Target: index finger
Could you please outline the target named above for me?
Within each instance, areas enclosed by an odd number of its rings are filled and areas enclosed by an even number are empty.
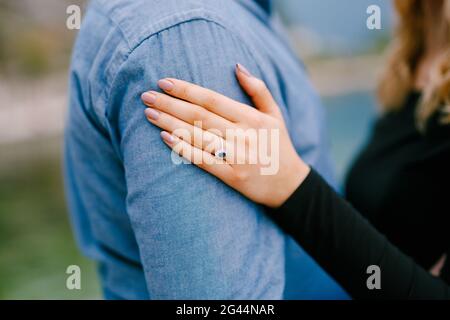
[[[172,78],[158,80],[158,84],[161,89],[172,96],[185,100],[202,107],[224,118],[233,122],[239,122],[246,118],[248,114],[255,111],[254,109],[242,103],[227,97],[214,91],[185,81]]]

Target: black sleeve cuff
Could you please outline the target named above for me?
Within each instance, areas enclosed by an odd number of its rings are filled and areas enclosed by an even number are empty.
[[[275,221],[284,231],[293,236],[300,232],[297,228],[299,224],[300,212],[306,212],[312,208],[310,208],[314,195],[317,195],[321,188],[330,188],[327,182],[312,168],[311,168],[310,172],[302,183],[288,199],[284,204],[275,211],[272,211],[272,216]]]

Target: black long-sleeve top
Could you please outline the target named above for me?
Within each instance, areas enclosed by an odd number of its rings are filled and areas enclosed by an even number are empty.
[[[425,269],[429,269],[450,249],[450,205],[448,200],[450,196],[450,125],[442,125],[440,119],[444,112],[436,112],[428,121],[424,132],[417,130],[416,113],[421,96],[420,92],[412,92],[400,110],[386,114],[377,121],[368,142],[356,159],[350,170],[346,180],[345,196],[355,209],[367,218],[374,227],[381,232],[395,245]],[[450,256],[444,268],[450,267]],[[450,278],[446,278],[446,282],[450,282]]]
[[[299,188],[274,216],[283,228],[288,231],[354,298],[450,298],[448,283],[450,279],[450,205],[448,201],[450,195],[450,125],[442,125],[440,121],[442,113],[438,112],[428,121],[425,133],[417,130],[415,113],[421,93],[414,92],[409,95],[400,111],[389,113],[378,120],[373,133],[366,146],[355,162],[348,177],[346,190],[348,202],[336,194],[316,172],[312,171]],[[366,272],[369,265],[378,265],[381,270],[381,290],[369,290],[365,282],[370,275]],[[426,271],[446,252],[447,260],[442,270],[440,279],[435,278]]]
[[[282,207],[273,213],[274,220],[288,233],[354,298],[411,299],[450,299],[450,288],[444,280],[434,277],[391,243],[345,200],[338,195],[313,169],[306,179]],[[371,273],[367,274],[367,268],[373,264],[380,268],[381,289],[368,290],[367,281]]]

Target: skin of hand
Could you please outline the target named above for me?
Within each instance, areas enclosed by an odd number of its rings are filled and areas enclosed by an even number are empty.
[[[162,129],[161,138],[174,152],[218,178],[256,203],[275,208],[280,207],[301,184],[310,172],[309,168],[298,155],[291,141],[279,108],[263,81],[255,77],[242,65],[236,64],[236,76],[241,86],[251,99],[255,108],[229,98],[211,90],[181,80],[170,78],[159,80],[158,85],[165,93],[150,91],[142,94],[142,99],[146,107],[145,114],[148,121]],[[258,160],[261,144],[271,154],[277,155],[278,167],[274,174],[262,174],[263,162]],[[274,144],[258,135],[260,132],[275,133],[276,140]],[[216,155],[217,151],[226,151],[226,158],[221,158]]]

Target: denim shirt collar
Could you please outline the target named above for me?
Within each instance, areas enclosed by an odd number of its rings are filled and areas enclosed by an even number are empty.
[[[249,9],[255,13],[259,15],[264,15],[269,16],[272,14],[273,8],[273,0],[237,0],[240,2]]]
[[[273,1],[271,0],[253,0],[261,7],[270,15],[272,11],[272,7]]]

